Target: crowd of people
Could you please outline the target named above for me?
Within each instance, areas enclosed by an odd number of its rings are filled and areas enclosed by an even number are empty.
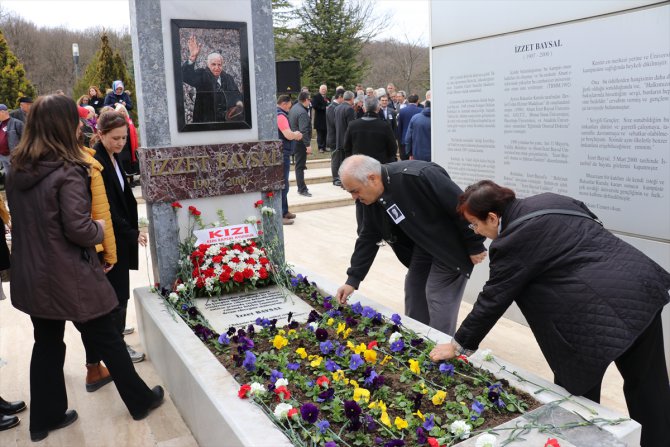
[[[312,154],[312,132],[316,132],[316,148],[319,153],[329,152],[331,156],[332,185],[342,187],[338,172],[342,161],[349,156],[356,154],[369,155],[383,163],[398,160],[418,160],[431,161],[431,122],[430,117],[431,91],[426,91],[424,102],[419,102],[419,96],[397,89],[392,82],[385,87],[365,89],[358,83],[353,91],[337,86],[333,95],[329,97],[327,84],[321,85],[317,93],[311,94],[307,87],[303,87],[294,104],[288,95],[279,96],[277,103],[277,116],[278,136],[283,142],[285,178],[287,177],[291,163],[295,164],[296,186],[300,195],[312,197],[304,178],[307,157]],[[295,214],[289,212],[287,200],[288,178],[282,195],[283,225],[294,224]]]
[[[0,238],[0,270],[12,269],[11,298],[13,306],[31,316],[34,340],[30,369],[30,436],[32,441],[41,441],[50,431],[68,426],[78,418],[77,411],[68,409],[63,368],[66,348],[63,340],[66,321],[71,321],[80,332],[86,358],[85,390],[92,392],[113,381],[132,418],[140,421],[163,402],[164,391],[159,385],[150,390],[132,366],[146,357],[124,342],[124,336],[135,330],[126,326],[127,305],[130,295],[130,270],[138,268],[138,245],[146,246],[148,236],[138,229],[137,203],[132,191],[133,175],[136,171],[137,134],[129,115],[133,104],[121,81],[115,81],[110,92],[103,98],[96,85],[76,101],[60,93],[38,97],[36,101],[26,97],[20,99],[20,108],[10,113],[6,105],[0,103],[0,160],[3,166],[6,193],[11,215],[0,200],[0,219],[12,232],[11,255],[4,238]],[[19,424],[17,414],[27,407],[24,401],[6,401],[0,398],[0,431]]]

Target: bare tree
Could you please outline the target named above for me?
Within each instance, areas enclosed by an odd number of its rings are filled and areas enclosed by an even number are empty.
[[[423,94],[429,87],[430,83],[429,58],[429,49],[421,44],[419,40],[411,41],[405,34],[404,41],[389,39],[381,41],[369,41],[363,49],[363,57],[368,60],[371,68],[367,76],[361,80],[366,87],[385,87],[389,82],[393,82],[398,90],[403,90],[409,93]]]

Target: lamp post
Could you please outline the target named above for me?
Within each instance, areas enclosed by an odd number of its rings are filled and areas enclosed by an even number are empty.
[[[74,62],[75,72],[75,82],[78,77],[78,73],[79,53],[79,47],[77,43],[73,43],[72,46],[72,53]]]

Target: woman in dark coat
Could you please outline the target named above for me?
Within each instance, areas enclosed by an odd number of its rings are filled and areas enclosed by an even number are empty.
[[[59,95],[39,97],[31,109],[31,118],[28,122],[22,140],[13,155],[12,172],[8,179],[7,191],[13,217],[11,262],[12,266],[11,299],[16,308],[30,315],[34,329],[34,343],[30,368],[31,405],[30,432],[32,441],[44,439],[50,431],[68,426],[78,418],[75,410],[67,410],[67,397],[63,371],[66,347],[63,341],[65,321],[71,321],[106,364],[114,380],[117,389],[133,418],[142,419],[163,401],[163,389],[159,386],[149,389],[135,371],[118,331],[114,327],[110,314],[118,303],[96,254],[95,245],[103,240],[104,222],[91,220],[91,198],[86,164],[76,138],[79,121],[76,103],[72,99]]]
[[[518,304],[555,376],[555,382],[574,394],[599,402],[601,381],[608,366],[613,360],[624,378],[624,393],[630,416],[642,425],[642,447],[666,445],[670,436],[670,413],[667,409],[670,393],[665,362],[660,311],[669,300],[670,274],[641,252],[606,230],[591,211],[581,202],[561,195],[546,193],[524,199],[516,199],[513,191],[486,179],[469,187],[459,200],[459,210],[475,232],[493,240],[490,249],[490,276],[471,311],[455,334],[452,343],[438,346],[430,353],[434,362],[474,350],[513,301]]]
[[[112,85],[112,92],[106,95],[104,102],[104,106],[109,106],[114,107],[118,104],[123,105],[126,109],[128,111],[132,110],[133,106],[132,102],[129,95],[125,90],[124,83],[120,80],[115,80]]]
[[[127,304],[130,297],[130,288],[129,269],[138,270],[138,243],[144,247],[147,242],[146,234],[138,232],[138,224],[137,203],[118,157],[126,143],[128,126],[125,116],[118,112],[108,112],[101,115],[97,124],[97,130],[100,141],[94,145],[95,157],[103,167],[102,175],[109,203],[117,246],[117,263],[107,276],[115,291],[118,301],[118,306],[114,313],[116,325],[121,335],[125,327]],[[128,346],[128,351],[135,363],[144,360],[144,354],[136,352]]]

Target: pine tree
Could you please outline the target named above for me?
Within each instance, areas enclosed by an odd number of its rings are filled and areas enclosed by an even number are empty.
[[[123,82],[125,89],[131,92],[130,96],[133,104],[133,108],[130,112],[131,117],[136,125],[138,126],[136,97],[133,78],[128,72],[125,62],[118,51],[113,51],[109,44],[109,40],[106,34],[101,35],[101,46],[94,56],[89,64],[86,68],[83,75],[76,84],[74,88],[74,97],[76,98],[87,93],[90,86],[94,85],[98,86],[104,95],[107,89],[111,89],[113,81],[120,80]]]
[[[292,6],[289,0],[272,0],[273,20],[273,27],[275,50],[275,60],[280,61],[292,58],[292,49],[295,39],[293,35],[293,29],[289,27],[289,23],[292,17],[295,17],[295,10]]]
[[[295,11],[302,25],[294,31],[299,38],[292,55],[301,61],[302,81],[312,91],[317,91],[320,85],[325,83],[331,91],[338,85],[342,85],[349,89],[362,79],[368,68],[368,62],[361,57],[362,48],[376,33],[380,22],[372,19],[374,2],[357,2],[350,0],[304,0],[301,8]]]
[[[0,30],[0,67],[3,67],[0,71],[0,102],[6,105],[10,108],[14,108],[18,107],[18,101],[21,96],[36,96],[36,90],[30,81],[26,78],[26,74],[23,66],[10,49],[6,41],[2,32]]]

